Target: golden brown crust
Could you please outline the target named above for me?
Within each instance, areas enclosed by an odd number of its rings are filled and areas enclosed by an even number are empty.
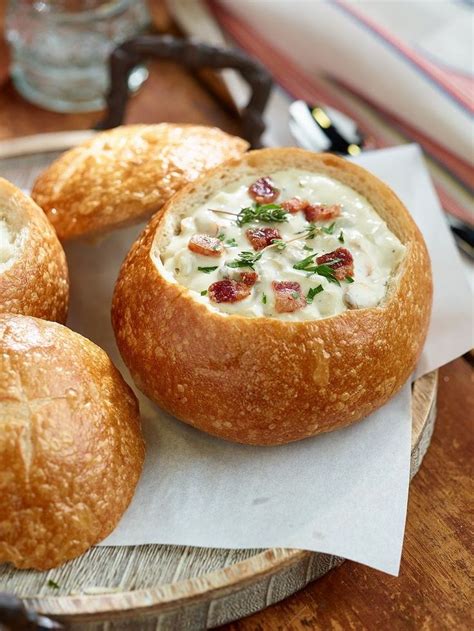
[[[0,177],[0,217],[16,235],[14,246],[15,254],[10,263],[0,263],[0,313],[17,313],[65,323],[67,315],[69,292],[68,270],[64,252],[54,230],[42,211],[32,200],[19,189],[6,180]]]
[[[202,126],[161,123],[154,125],[133,125],[118,127],[99,134],[59,157],[35,182],[31,196],[45,212],[62,240],[99,234],[115,228],[140,221],[158,210],[172,195],[186,184],[198,178],[203,172],[215,167],[225,161],[240,156],[248,147],[248,143],[240,138],[231,136],[217,128]]]
[[[123,264],[114,293],[112,318],[118,346],[139,388],[160,405],[182,420],[209,433],[234,441],[253,444],[280,444],[339,428],[361,419],[379,407],[398,391],[409,376],[418,360],[427,331],[432,295],[430,262],[422,236],[401,202],[389,188],[362,168],[335,156],[296,149],[269,149],[247,153],[242,159],[220,167],[170,200],[162,213],[152,219]],[[267,175],[286,166],[325,173],[352,187],[366,197],[394,233],[407,247],[406,255],[383,303],[376,308],[353,310],[322,320],[290,322],[266,318],[250,318],[213,312],[192,298],[188,288],[168,282],[160,273],[149,255],[155,234],[164,241],[168,214],[179,214],[235,179],[250,174]]]
[[[144,449],[136,398],[104,351],[85,338],[58,324],[24,316],[0,315],[0,496],[0,562],[10,562],[20,568],[48,569],[77,556],[113,531],[131,499],[143,465]]]

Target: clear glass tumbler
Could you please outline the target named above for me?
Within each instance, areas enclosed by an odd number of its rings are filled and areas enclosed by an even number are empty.
[[[6,35],[11,47],[12,57],[11,72],[15,86],[26,99],[48,109],[61,112],[75,112],[102,109],[108,85],[108,57],[115,46],[144,31],[150,20],[145,0],[9,0],[6,18]],[[148,76],[145,66],[139,66],[130,74],[129,85],[132,90],[136,90]]]

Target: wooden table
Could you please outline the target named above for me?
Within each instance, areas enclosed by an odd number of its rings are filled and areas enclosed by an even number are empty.
[[[470,605],[472,590],[469,574],[473,538],[470,528],[473,522],[469,517],[470,483],[472,478],[473,446],[473,370],[466,360],[459,359],[440,369],[439,408],[437,424],[431,447],[410,489],[407,526],[400,576],[396,579],[349,561],[286,601],[249,618],[223,627],[221,631],[291,631],[365,629],[402,630],[473,629],[474,622]],[[238,121],[221,107],[190,75],[172,64],[155,62],[151,64],[151,75],[145,87],[131,102],[126,122],[156,122],[163,121],[214,124],[230,132],[238,133]],[[63,115],[45,111],[26,102],[18,95],[8,80],[2,80],[2,73],[7,63],[6,49],[0,45],[0,139],[49,131],[89,128],[100,117],[100,113]],[[0,0],[0,15],[5,2]]]

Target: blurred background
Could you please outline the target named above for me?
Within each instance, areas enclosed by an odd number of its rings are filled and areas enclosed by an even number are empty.
[[[147,33],[169,34],[241,50],[262,63],[272,75],[275,84],[266,112],[267,132],[263,138],[266,144],[298,144],[314,150],[331,150],[355,156],[362,150],[413,142],[421,144],[440,200],[466,251],[472,246],[472,235],[467,232],[472,221],[473,129],[474,94],[473,73],[473,8],[470,2],[413,0],[401,1],[238,0],[36,0],[0,0],[0,138],[50,131],[86,129],[97,124],[109,84],[107,60],[116,45]],[[239,134],[239,113],[249,98],[248,87],[234,71],[192,73],[167,61],[145,59],[135,67],[128,80],[130,99],[125,122],[149,122],[168,121],[205,123],[210,119],[227,130]]]

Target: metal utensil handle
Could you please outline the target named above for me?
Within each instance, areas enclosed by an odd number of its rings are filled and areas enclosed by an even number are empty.
[[[239,51],[227,49],[167,35],[145,35],[128,40],[116,48],[109,59],[110,87],[106,99],[108,111],[103,119],[96,125],[96,129],[108,129],[122,124],[129,96],[128,89],[128,76],[135,66],[151,57],[173,60],[191,69],[210,68],[218,69],[231,68],[239,71],[250,87],[252,92],[248,103],[241,113],[243,135],[250,143],[253,148],[260,147],[260,139],[265,127],[262,115],[268,100],[273,82],[270,74],[261,64]]]

